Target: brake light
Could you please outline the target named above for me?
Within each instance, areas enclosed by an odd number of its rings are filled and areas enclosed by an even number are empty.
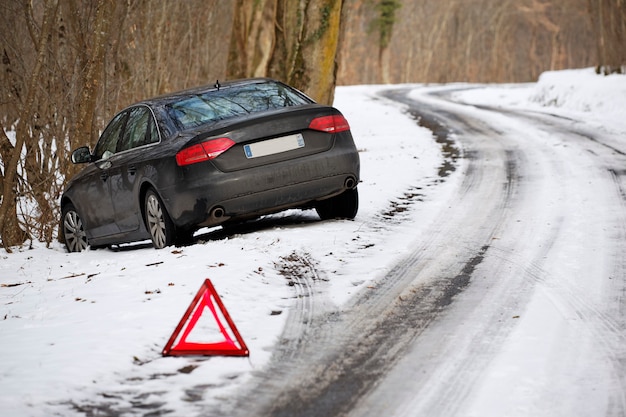
[[[336,133],[348,130],[350,129],[349,123],[343,115],[338,114],[336,115],[324,116],[316,118],[312,120],[309,126],[310,129],[330,133]]]
[[[213,159],[217,157],[221,154],[235,145],[234,141],[228,138],[217,138],[197,144],[191,146],[183,149],[176,154],[176,161],[179,166],[185,166]]]

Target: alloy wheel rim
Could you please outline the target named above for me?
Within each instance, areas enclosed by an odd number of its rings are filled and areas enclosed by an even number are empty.
[[[78,214],[74,211],[71,211],[66,214],[64,224],[64,231],[66,243],[70,251],[79,252],[86,249],[88,245],[85,231],[81,220]]]
[[[150,195],[147,204],[147,216],[149,231],[153,241],[154,246],[159,249],[163,248],[165,245],[165,223],[163,215],[163,212],[157,199],[154,195]]]

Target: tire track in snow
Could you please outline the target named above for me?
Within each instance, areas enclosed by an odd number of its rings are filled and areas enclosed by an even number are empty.
[[[310,343],[311,333],[311,325],[317,315],[328,309],[329,303],[324,294],[323,289],[320,288],[327,279],[321,276],[318,270],[316,261],[312,259],[310,254],[293,251],[292,253],[281,258],[275,265],[280,275],[284,276],[295,293],[295,304],[290,310],[288,319],[277,346],[277,354],[285,360],[296,360],[295,355],[301,350],[303,345]]]

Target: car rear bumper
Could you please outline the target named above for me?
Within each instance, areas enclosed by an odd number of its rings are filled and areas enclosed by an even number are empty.
[[[319,179],[255,193],[222,201],[207,210],[207,218],[197,226],[206,226],[218,224],[230,219],[253,217],[279,211],[290,208],[307,206],[314,201],[331,197],[356,186],[356,179],[354,175],[340,175]]]
[[[302,207],[315,201],[331,197],[356,186],[359,180],[360,163],[357,151],[352,143],[339,147],[335,146],[331,151],[278,163],[271,166],[261,166],[249,169],[231,172],[221,172],[210,163],[201,163],[185,168],[183,173],[184,181],[178,181],[176,186],[161,190],[164,202],[175,225],[181,228],[194,228],[218,224],[230,219],[256,216],[289,208]]]

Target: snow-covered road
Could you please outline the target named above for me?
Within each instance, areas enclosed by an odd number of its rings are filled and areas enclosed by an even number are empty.
[[[288,211],[224,233],[219,228],[202,231],[193,246],[156,251],[144,245],[66,255],[58,244],[49,249],[37,244],[0,257],[0,411],[8,416],[113,416],[128,415],[421,417],[426,416],[622,416],[626,414],[626,179],[626,77],[597,77],[589,70],[545,74],[537,84],[502,86],[449,85],[437,86],[367,86],[338,88],[335,104],[349,119],[362,159],[361,208],[355,221],[320,222],[313,212]],[[163,358],[159,353],[205,277],[211,279],[250,350],[250,358]]]

